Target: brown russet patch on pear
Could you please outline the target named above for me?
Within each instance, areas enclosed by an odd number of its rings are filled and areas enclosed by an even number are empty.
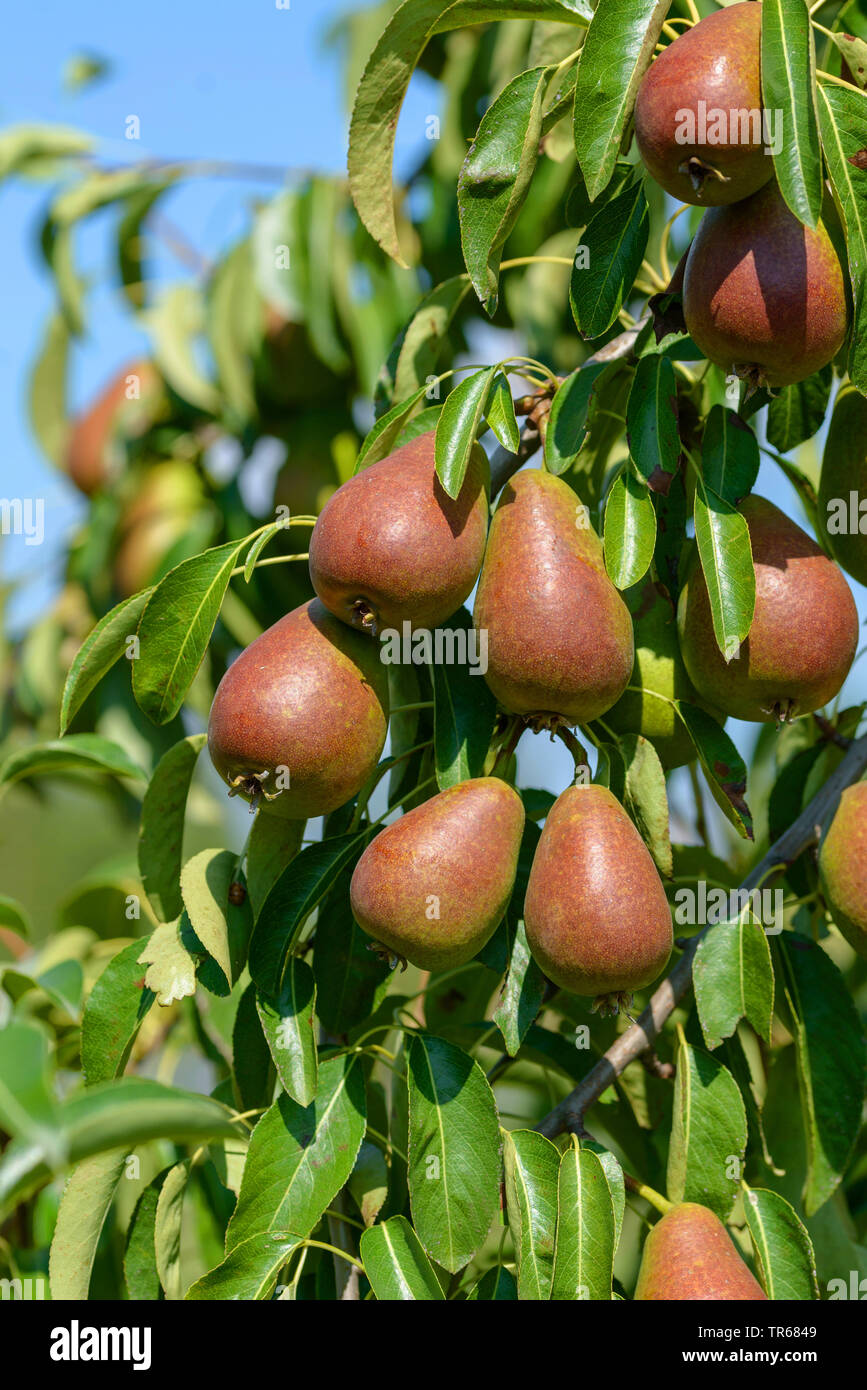
[[[494,515],[474,609],[474,626],[488,635],[487,683],[505,711],[533,718],[555,716],[567,724],[583,723],[602,715],[615,703],[628,683],[634,656],[632,624],[628,610],[605,570],[602,547],[576,494],[564,481],[539,469],[517,473],[505,488]]]
[[[310,545],[310,578],[321,601],[340,619],[372,634],[410,622],[414,628],[433,628],[452,615],[470,594],[481,569],[488,524],[487,465],[482,450],[474,449],[458,499],[448,497],[435,473],[434,431],[414,439],[345,482],[328,501],[313,530]]]
[[[636,138],[643,163],[661,186],[680,202],[709,206],[734,203],[759,190],[773,175],[773,159],[764,153],[763,131],[759,130],[759,140],[740,141],[740,128],[723,143],[679,143],[675,136],[682,127],[681,112],[692,110],[698,127],[699,102],[705,103],[706,113],[721,109],[728,119],[732,111],[762,112],[760,64],[761,34],[761,5],[746,1],[714,13],[682,34],[656,58],[640,86],[635,107]]]
[[[815,230],[806,227],[791,213],[774,181],[746,200],[729,207],[709,210],[704,216],[691,246],[686,266],[683,303],[687,330],[702,353],[719,367],[748,381],[751,387],[777,388],[802,381],[830,362],[842,346],[847,332],[847,306],[844,273],[829,236],[821,221]]]
[[[822,892],[834,923],[855,951],[867,960],[867,783],[863,781],[844,790],[834,816],[823,837],[819,853],[819,867]]]
[[[767,1296],[737,1251],[723,1223],[710,1209],[695,1203],[682,1203],[676,1205],[655,1224],[646,1239],[634,1297],[635,1301],[767,1301]]]
[[[350,890],[353,914],[360,927],[388,952],[426,970],[446,970],[468,962],[488,942],[502,919],[512,893],[525,818],[522,801],[513,788],[497,777],[471,779],[441,792],[382,830],[365,850],[353,873]]]
[[[678,616],[681,650],[688,674],[700,695],[730,716],[754,722],[780,722],[817,710],[837,695],[854,660],[859,633],[857,608],[842,571],[795,522],[767,500],[751,494],[738,508],[748,523],[756,576],[756,607],[751,632],[737,655],[728,664],[719,650],[714,636],[707,585],[699,565],[695,562],[681,594]]]
[[[386,668],[380,663],[378,645],[342,624],[315,598],[286,615],[246,648],[225,674],[216,693],[209,718],[208,745],[213,764],[228,786],[269,813],[295,819],[322,815],[341,806],[357,793],[377,765],[385,740],[388,716],[388,686]],[[289,773],[289,787],[278,789],[281,768]]]
[[[667,965],[673,942],[671,915],[663,884],[643,839],[621,804],[608,789],[595,785],[571,787],[561,794],[548,814],[533,861],[525,899],[525,927],[531,952],[544,973],[558,986],[583,996],[628,994],[653,982]]]

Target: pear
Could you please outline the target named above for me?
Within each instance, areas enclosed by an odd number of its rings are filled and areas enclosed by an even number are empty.
[[[710,707],[698,695],[687,674],[679,649],[675,608],[664,587],[649,575],[623,594],[632,616],[635,642],[635,662],[627,691],[604,717],[605,725],[618,733],[631,733],[643,736],[651,741],[665,769],[670,770],[692,761],[696,755],[692,740],[670,701],[676,699],[704,708],[723,724],[726,718]]]
[[[824,450],[819,491],[818,520],[820,537],[836,561],[861,584],[867,585],[867,400],[854,386],[843,386],[837,396]]]
[[[634,1296],[635,1301],[766,1301],[767,1296],[740,1256],[720,1219],[706,1207],[693,1203],[681,1203],[676,1205],[655,1224],[646,1239]]]
[[[728,207],[711,209],[704,215],[690,249],[684,279],[683,306],[687,330],[702,354],[715,364],[747,381],[750,387],[782,387],[802,381],[833,360],[846,338],[848,310],[843,270],[825,226],[820,222],[815,230],[805,226],[791,213],[774,181],[749,198]]]
[[[157,418],[165,402],[164,388],[154,365],[146,360],[130,363],[112,379],[93,404],[74,421],[66,445],[64,465],[70,479],[89,497],[110,483],[121,460],[118,450],[121,439],[144,433]]]
[[[442,791],[381,831],[366,849],[353,872],[350,889],[352,910],[358,925],[387,952],[426,970],[439,971],[454,968],[472,959],[490,939],[502,919],[513,890],[525,817],[521,797],[504,781],[495,777],[474,778]]]
[[[138,592],[162,577],[168,567],[186,557],[177,555],[176,548],[185,538],[196,537],[194,527],[199,520],[206,520],[209,506],[198,471],[189,461],[169,458],[132,471],[124,481],[128,500],[122,510],[115,536],[113,579],[115,589],[122,598]]]
[[[773,159],[765,150],[760,63],[761,53],[761,4],[737,3],[712,14],[679,36],[655,60],[641,83],[635,105],[635,130],[639,152],[650,173],[677,201],[708,206],[736,203],[754,193],[773,177]],[[691,118],[689,130],[684,112]],[[733,111],[738,122],[733,129]]]
[[[854,660],[858,638],[858,616],[852,594],[840,570],[799,526],[767,500],[751,494],[738,507],[748,524],[756,575],[756,601],[753,625],[737,656],[727,663],[716,644],[706,583],[700,567],[695,561],[680,597],[678,619],[682,656],[690,678],[701,697],[730,716],[753,722],[784,722],[818,709],[837,695]]]
[[[833,920],[843,936],[860,956],[867,959],[867,783],[861,782],[844,790],[833,818],[823,837],[819,853],[819,868],[822,891]]]
[[[488,525],[487,461],[480,447],[474,449],[458,499],[449,498],[436,476],[434,457],[435,432],[428,432],[409,441],[383,460],[362,470],[339,488],[320,514],[310,540],[310,576],[315,590],[326,607],[344,622],[375,634],[387,628],[400,630],[406,620],[415,628],[433,629],[456,611],[473,590],[482,562]]]
[[[339,622],[315,598],[286,615],[248,646],[223,676],[213,701],[208,728],[208,747],[214,766],[231,790],[265,811],[292,819],[310,818],[332,811],[355,796],[377,765],[385,740],[388,716],[388,679],[376,645]]]
[[[549,812],[533,859],[525,900],[524,915],[527,940],[534,958],[547,976],[559,987],[582,996],[610,996],[610,1004],[655,980],[668,962],[673,942],[671,914],[662,882],[647,848],[628,814],[609,790],[597,785],[578,785],[564,790]]]
[[[504,709],[543,726],[584,723],[605,713],[617,700],[628,683],[634,657],[632,624],[628,609],[606,573],[601,542],[593,530],[585,507],[565,481],[539,469],[518,473],[505,487],[494,516],[474,608],[474,623],[480,634],[487,634],[488,656],[487,683]]]

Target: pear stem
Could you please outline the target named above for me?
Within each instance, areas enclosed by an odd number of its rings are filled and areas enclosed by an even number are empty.
[[[561,726],[555,730],[556,736],[566,745],[573,757],[575,769],[575,775],[574,780],[575,784],[586,784],[590,779],[590,771],[586,751],[581,743],[569,729]]]
[[[624,1170],[624,1182],[627,1190],[643,1198],[662,1215],[672,1210],[673,1204],[658,1192],[636,1179]]]

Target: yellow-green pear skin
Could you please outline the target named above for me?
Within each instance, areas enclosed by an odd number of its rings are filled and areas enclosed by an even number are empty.
[[[640,735],[651,741],[665,769],[672,770],[693,760],[696,755],[692,740],[670,701],[681,700],[703,708],[723,724],[726,718],[701,699],[690,681],[680,653],[675,608],[664,586],[648,576],[622,595],[632,616],[635,646],[635,660],[627,691],[604,717],[605,724],[616,732]]]
[[[539,469],[517,473],[505,487],[493,518],[474,609],[474,623],[480,634],[487,633],[488,655],[487,684],[508,713],[568,724],[584,723],[604,714],[618,699],[628,682],[634,658],[632,623],[627,607],[605,571],[602,546],[576,493],[561,479]]]
[[[472,778],[442,791],[382,830],[365,850],[353,873],[350,888],[352,910],[359,927],[390,952],[425,970],[438,971],[454,968],[472,959],[490,939],[502,919],[513,891],[525,818],[523,803],[512,787],[498,777]]]
[[[751,722],[781,722],[819,709],[838,695],[854,659],[859,635],[858,614],[851,591],[840,569],[794,521],[765,499],[751,494],[738,506],[748,525],[756,576],[755,614],[749,636],[728,664],[719,650],[714,634],[707,585],[698,563],[694,564],[679,598],[678,619],[681,652],[689,676],[701,697],[730,716]]]
[[[635,1301],[767,1301],[767,1296],[738,1253],[721,1220],[710,1209],[698,1204],[685,1202],[676,1205],[655,1224],[646,1239],[634,1297]]]
[[[823,837],[819,854],[819,868],[822,891],[833,920],[843,936],[860,956],[867,959],[867,782],[861,782],[844,790],[833,818]]]
[[[531,952],[544,973],[561,988],[582,996],[626,994],[652,983],[667,965],[673,943],[672,920],[664,887],[645,843],[621,804],[609,790],[598,785],[572,786],[562,793],[549,812],[533,859],[525,899],[525,929]]]
[[[867,400],[854,386],[846,385],[838,392],[824,450],[819,489],[818,508],[819,535],[829,552],[845,571],[861,584],[867,586]]]

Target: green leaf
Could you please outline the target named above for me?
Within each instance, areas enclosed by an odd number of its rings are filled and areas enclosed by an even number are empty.
[[[726,732],[715,719],[704,710],[680,700],[675,700],[675,707],[690,735],[714,799],[727,818],[743,838],[753,839],[753,818],[745,798],[747,771],[742,757]]]
[[[213,383],[203,374],[197,362],[196,344],[205,327],[206,315],[201,291],[193,284],[181,284],[164,290],[153,307],[147,310],[142,317],[150,334],[158,367],[168,383],[186,402],[209,414],[217,414],[220,409],[220,395]]]
[[[773,154],[774,171],[783,198],[796,217],[813,229],[817,226],[822,208],[823,172],[815,96],[816,66],[812,25],[805,0],[767,0],[762,9],[761,42],[761,70],[763,105],[766,111],[782,114],[783,138],[780,151]]]
[[[830,365],[803,381],[785,388],[776,394],[769,404],[766,426],[767,439],[770,445],[782,453],[786,453],[813,437],[822,426],[827,411],[833,375]]]
[[[124,1258],[124,1275],[129,1296],[133,1300],[158,1301],[164,1297],[156,1268],[155,1245],[155,1227],[157,1207],[160,1191],[171,1168],[165,1168],[142,1191],[137,1201],[128,1225]]]
[[[855,1007],[841,974],[819,944],[797,933],[787,931],[777,940],[782,968],[781,983],[789,1014],[787,1024],[795,1039],[802,1112],[806,1129],[807,1173],[803,1198],[806,1215],[812,1216],[836,1190],[847,1167],[859,1132],[865,1093],[865,1041]]]
[[[626,775],[624,794],[624,804],[647,846],[661,875],[670,879],[673,873],[672,851],[669,830],[669,811],[664,769],[651,742],[639,735],[628,734],[620,736],[619,747],[625,763]]]
[[[198,941],[215,961],[230,988],[237,982],[246,962],[247,950],[252,923],[250,908],[246,899],[238,905],[232,903],[229,896],[231,885],[238,880],[238,857],[230,850],[211,849],[202,851],[184,865],[180,881],[183,903]]]
[[[388,1179],[389,1171],[385,1156],[382,1150],[377,1144],[366,1141],[361,1145],[352,1174],[347,1185],[350,1193],[358,1207],[366,1227],[372,1226],[383,1206],[388,1195]]]
[[[791,1205],[775,1191],[750,1188],[745,1186],[744,1211],[751,1238],[760,1279],[769,1299],[774,1300],[810,1301],[819,1299],[814,1252],[810,1236]]]
[[[854,82],[863,89],[867,86],[867,42],[863,36],[859,37],[850,33],[833,33],[831,37],[848,68]],[[840,10],[834,23],[847,23],[849,16]]]
[[[302,1107],[310,1106],[316,1094],[318,1065],[315,1035],[316,983],[311,967],[294,955],[288,961],[280,993],[274,1000],[257,992],[257,1007],[260,1020],[280,1082],[288,1094]]]
[[[250,241],[245,239],[236,243],[215,269],[210,280],[208,310],[208,335],[221,387],[227,403],[235,419],[243,425],[256,417],[253,359],[262,341],[262,319],[261,304],[255,286],[253,255]]]
[[[444,1295],[433,1269],[413,1228],[403,1216],[396,1216],[381,1224],[374,1226],[362,1234],[360,1241],[360,1253],[368,1279],[377,1301],[443,1301]]]
[[[490,316],[495,313],[498,301],[500,253],[525,200],[537,164],[542,127],[542,103],[549,77],[549,68],[539,67],[519,74],[506,85],[486,111],[462,167],[457,188],[463,255],[476,294]]]
[[[660,36],[670,0],[608,0],[597,6],[583,45],[579,62],[575,93],[574,139],[578,161],[591,202],[604,190],[613,173],[642,78],[652,59],[655,46]]]
[[[355,473],[387,457],[395,445],[403,427],[425,399],[430,388],[425,384],[416,389],[407,399],[400,401],[378,419],[363,441],[355,463]]]
[[[509,1225],[516,1252],[518,1300],[543,1301],[550,1299],[554,1264],[560,1154],[551,1141],[534,1131],[520,1129],[503,1133],[506,1200]]]
[[[581,1147],[573,1134],[570,1147],[564,1152],[559,1169],[556,1235],[553,1275],[550,1296],[554,1301],[574,1301],[580,1299],[610,1301],[612,1297],[612,1281],[615,1246],[615,1215],[609,1183],[599,1157],[590,1149]]]
[[[428,1255],[452,1273],[459,1271],[478,1252],[486,1237],[498,1204],[500,1163],[497,1113],[493,1093],[478,1063],[453,1044],[429,1034],[413,1035],[408,1058],[409,1114],[408,1177],[412,1215],[416,1231]]]
[[[81,1061],[85,1082],[89,1086],[112,1079],[122,1073],[142,1022],[152,1006],[156,996],[143,983],[144,973],[140,958],[147,941],[138,938],[113,957],[96,981],[85,1003],[81,1034]]]
[[[623,590],[638,582],[646,573],[652,561],[656,542],[657,525],[655,508],[648,488],[635,474],[628,462],[611,487],[606,504],[603,541],[606,571],[617,588]]]
[[[450,647],[444,648],[445,661],[431,661],[430,668],[434,699],[434,748],[437,784],[441,790],[482,774],[496,718],[496,702],[483,678],[481,666],[459,660],[460,648],[457,637]],[[443,633],[465,633],[469,651],[470,634],[475,635],[471,615],[463,608],[440,627]],[[475,654],[480,657],[483,653],[477,649]]]
[[[326,898],[318,912],[313,951],[313,968],[317,984],[317,1013],[322,1026],[333,1035],[345,1033],[364,1021],[375,1011],[388,986],[391,974],[388,963],[369,950],[369,938],[353,920],[349,898],[350,872],[346,870]]]
[[[62,1135],[57,1132],[58,1110],[49,1073],[48,1039],[42,1029],[34,1023],[14,1020],[0,1030],[0,1125],[8,1134],[21,1140],[43,1145],[50,1153],[53,1162],[60,1163],[65,1155],[66,1145]]]
[[[58,161],[86,154],[93,149],[95,142],[93,137],[66,126],[31,123],[22,123],[9,126],[0,134],[0,180],[17,173],[37,174],[43,165],[54,174]]]
[[[841,209],[845,228],[850,277],[854,302],[854,317],[850,338],[848,369],[853,382],[863,394],[867,394],[867,181],[856,161],[867,145],[867,113],[863,95],[838,86],[820,85],[816,91],[823,148],[833,189]]]
[[[0,894],[0,927],[10,930],[16,934],[26,938],[31,936],[32,932],[29,919],[21,905],[10,897]]]
[[[226,1233],[227,1254],[253,1236],[294,1228],[301,1237],[308,1236],[350,1175],[364,1135],[366,1122],[363,1062],[358,1054],[342,1055],[323,1062],[319,1074],[319,1087],[315,1101],[305,1108],[283,1093],[259,1121],[251,1137],[238,1203]]]
[[[459,496],[486,409],[497,369],[493,366],[467,376],[448,395],[443,406],[436,429],[435,450],[437,475],[446,493],[454,499]]]
[[[707,420],[702,441],[702,474],[707,488],[731,506],[735,506],[752,490],[758,476],[760,464],[759,448],[753,431],[737,413],[720,405],[713,405]]]
[[[0,787],[8,787],[18,781],[35,776],[70,771],[84,771],[101,772],[120,777],[128,777],[141,780],[145,779],[145,774],[118,745],[99,735],[88,733],[82,733],[40,744],[27,746],[11,754],[0,767]]]
[[[69,335],[69,326],[63,314],[54,314],[48,322],[38,356],[32,367],[29,386],[29,416],[31,428],[46,457],[55,463],[61,463],[68,435],[68,425],[66,401],[66,388]]]
[[[562,381],[552,400],[544,444],[545,465],[549,471],[559,476],[573,467],[588,433],[590,413],[602,372],[611,375],[611,363],[589,363],[578,368]]]
[[[133,665],[133,690],[137,703],[155,724],[165,724],[177,715],[205,655],[232,573],[245,540],[229,542],[186,560],[169,572],[151,593],[139,624],[138,633],[140,654]]]
[[[184,823],[189,789],[199,754],[206,741],[206,734],[196,734],[182,740],[165,753],[154,770],[142,804],[138,848],[138,860],[142,883],[150,903],[159,922],[170,922],[181,914],[183,903],[180,885]]]
[[[222,1302],[228,1300],[257,1301],[270,1300],[280,1271],[294,1251],[303,1243],[302,1237],[290,1233],[265,1231],[252,1236],[238,1244],[229,1252],[222,1263],[192,1284],[184,1297],[190,1301],[213,1300]]]
[[[502,995],[492,1016],[501,1032],[509,1056],[514,1057],[519,1050],[528,1030],[537,1017],[544,997],[545,979],[530,953],[523,921],[518,921],[512,942],[508,971]]]
[[[254,981],[265,994],[279,993],[286,960],[305,921],[322,900],[340,873],[360,852],[365,836],[350,832],[309,846],[296,855],[274,884],[261,908],[250,945],[249,968]]]
[[[640,178],[599,210],[591,220],[578,247],[570,284],[570,303],[577,328],[583,338],[595,338],[605,333],[615,321],[624,303],[628,298],[645,253],[649,234],[649,211],[643,183]]]
[[[301,849],[306,821],[285,819],[281,816],[271,816],[260,812],[256,815],[247,845],[246,862],[247,887],[255,921],[268,894],[286,867]]]
[[[680,447],[675,370],[670,358],[656,353],[649,353],[638,361],[627,404],[627,439],[632,459],[639,473],[653,491],[667,494],[679,465]]]
[[[428,378],[435,374],[437,363],[455,316],[471,287],[468,277],[464,274],[452,277],[434,288],[421,302],[397,344],[394,371],[393,400],[404,400],[426,386]]]
[[[520,444],[520,435],[509,380],[503,372],[498,372],[495,377],[486,412],[486,422],[493,432],[500,444],[511,453],[517,454]]]
[[[87,637],[78,652],[67,675],[61,703],[60,722],[60,735],[65,733],[72,719],[93,689],[127,650],[130,639],[134,637],[141,616],[153,590],[146,589],[120,603],[101,619]]]
[[[127,300],[134,310],[139,311],[146,306],[146,287],[144,263],[144,251],[147,241],[144,225],[156,202],[176,182],[176,176],[172,173],[169,177],[142,185],[127,196],[123,203],[124,210],[117,226],[117,269]]]
[[[136,943],[140,947],[144,947],[137,959],[139,964],[147,967],[144,979],[146,988],[154,993],[160,1006],[165,1007],[195,993],[196,985],[195,962],[181,939],[180,920],[158,926],[144,943]]]
[[[158,1195],[154,1226],[154,1242],[156,1265],[160,1283],[168,1300],[176,1301],[182,1297],[181,1272],[181,1244],[183,1204],[190,1172],[190,1159],[175,1164],[166,1174]]]
[[[745,517],[701,480],[697,479],[694,503],[695,533],[699,556],[707,587],[716,643],[728,662],[737,657],[752,625],[756,599],[755,576],[749,531]]]
[[[60,1203],[50,1249],[49,1277],[52,1301],[87,1301],[89,1294],[90,1280],[100,1234],[126,1164],[127,1150],[121,1148],[92,1157],[76,1167],[67,1181]]]
[[[739,1187],[747,1136],[746,1112],[739,1088],[728,1070],[708,1054],[683,1042],[678,1051],[673,1118],[667,1172],[667,1193],[672,1202],[696,1202],[710,1208],[724,1221],[728,1218]]]
[[[745,911],[736,921],[721,921],[711,927],[699,943],[693,967],[693,981],[699,1017],[706,1045],[712,1050],[733,1034],[740,1020],[745,1017],[758,1034],[769,1043],[774,1001],[774,976],[767,936],[762,925],[750,919],[751,914]]]
[[[270,1050],[257,1009],[256,988],[251,981],[241,995],[232,1025],[231,1052],[235,1087],[242,1112],[266,1109],[274,1097],[274,1072]]]
[[[592,1140],[582,1140],[583,1150],[591,1150],[599,1159],[606,1177],[611,1197],[615,1223],[615,1235],[614,1246],[615,1252],[620,1239],[625,1209],[625,1182],[622,1168],[615,1155]]]
[[[517,1284],[515,1277],[511,1270],[501,1265],[496,1265],[487,1270],[478,1283],[467,1296],[468,1301],[517,1301],[518,1297]]]

